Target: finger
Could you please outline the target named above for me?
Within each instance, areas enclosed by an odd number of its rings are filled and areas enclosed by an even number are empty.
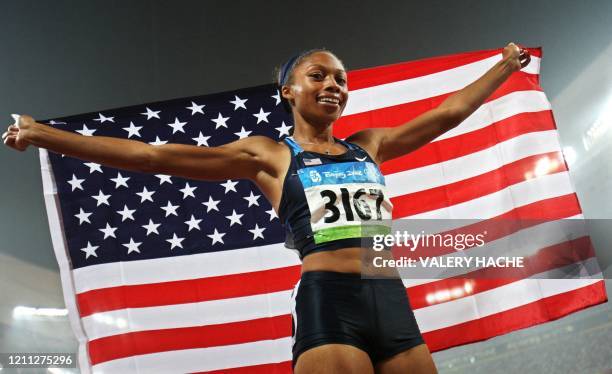
[[[8,127],[8,131],[13,131],[17,132],[19,131],[19,127],[17,125],[13,124]]]
[[[5,144],[12,147],[14,146],[16,140],[16,136],[12,136],[10,135],[3,139],[4,144]]]

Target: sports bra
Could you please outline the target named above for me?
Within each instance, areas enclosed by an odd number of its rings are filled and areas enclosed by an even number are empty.
[[[285,247],[298,251],[301,260],[310,253],[352,247],[362,247],[374,235],[390,233],[393,206],[387,192],[384,178],[377,165],[365,150],[356,144],[333,138],[346,147],[347,151],[340,155],[330,155],[314,152],[306,151],[290,136],[282,139],[291,151],[291,161],[284,181],[279,209],[279,218],[286,230]]]

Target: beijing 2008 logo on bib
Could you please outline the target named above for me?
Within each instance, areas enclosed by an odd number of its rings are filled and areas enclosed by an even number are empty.
[[[321,175],[315,170],[311,170],[309,174],[310,178],[311,178],[312,182],[316,183],[321,181]]]

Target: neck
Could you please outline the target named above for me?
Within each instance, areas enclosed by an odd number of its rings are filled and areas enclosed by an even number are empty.
[[[306,120],[300,116],[294,114],[294,128],[293,137],[298,141],[306,142],[314,144],[332,144],[335,142],[332,134],[333,123],[321,124],[314,124]]]

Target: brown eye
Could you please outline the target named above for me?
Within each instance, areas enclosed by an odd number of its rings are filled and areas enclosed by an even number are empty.
[[[321,73],[317,72],[310,74],[310,76],[318,80],[320,80],[324,77],[323,76]]]

